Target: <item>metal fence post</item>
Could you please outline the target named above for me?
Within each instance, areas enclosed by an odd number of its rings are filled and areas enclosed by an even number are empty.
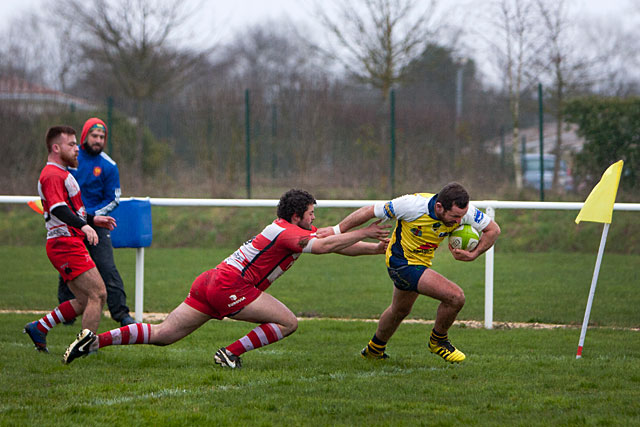
[[[391,198],[395,197],[395,163],[396,149],[395,126],[395,90],[391,88],[390,97],[390,140],[391,144],[390,149],[390,182]]]

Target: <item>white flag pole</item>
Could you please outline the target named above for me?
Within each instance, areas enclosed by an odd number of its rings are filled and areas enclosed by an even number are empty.
[[[593,276],[589,295],[582,326],[576,358],[577,359],[581,358],[585,338],[595,291],[600,268],[606,242],[608,232],[610,224],[605,222],[597,257]]]

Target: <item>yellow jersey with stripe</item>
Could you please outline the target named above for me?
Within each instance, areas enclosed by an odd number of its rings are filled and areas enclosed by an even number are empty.
[[[444,238],[449,236],[459,225],[447,226],[436,216],[435,209],[437,194],[427,193],[414,193],[416,194],[405,195],[386,202],[379,202],[374,205],[375,217],[386,220],[397,220],[386,254],[386,262],[388,267],[397,268],[407,265],[424,265],[430,268],[435,251]],[[478,231],[484,230],[492,220],[469,202],[467,212],[461,220],[461,224],[468,224]]]

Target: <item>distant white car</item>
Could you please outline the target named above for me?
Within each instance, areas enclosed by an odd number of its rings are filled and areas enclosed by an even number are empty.
[[[540,154],[525,154],[522,159],[523,179],[525,186],[540,189]],[[543,166],[544,190],[550,190],[552,185],[553,175],[556,155],[552,154],[543,154]],[[565,160],[560,160],[560,167],[558,173],[558,183],[560,187],[566,191],[573,191],[573,180]]]

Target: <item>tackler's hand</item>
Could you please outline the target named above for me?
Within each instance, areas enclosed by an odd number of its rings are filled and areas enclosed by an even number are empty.
[[[381,225],[382,220],[377,220],[363,229],[367,231],[367,237],[376,239],[382,241],[388,238],[389,230],[392,226],[389,224]]]

